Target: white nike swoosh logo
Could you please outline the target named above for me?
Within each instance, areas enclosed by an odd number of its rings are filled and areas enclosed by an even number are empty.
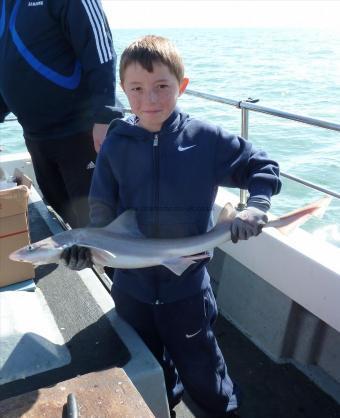
[[[196,333],[190,334],[186,334],[185,337],[187,338],[191,338],[195,336],[201,332],[203,330],[202,329],[198,330]]]
[[[178,147],[178,151],[185,151],[191,148],[192,148],[197,146],[195,145],[184,147],[183,148],[180,144]]]

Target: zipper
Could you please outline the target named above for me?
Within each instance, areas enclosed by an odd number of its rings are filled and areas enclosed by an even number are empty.
[[[154,170],[154,201],[153,203],[154,219],[153,219],[155,227],[154,232],[156,237],[160,236],[159,235],[159,184],[160,180],[159,179],[160,175],[159,160],[159,134],[154,134],[153,141],[153,148]],[[155,304],[157,305],[161,303],[159,299],[159,281],[157,277],[154,277],[155,299]]]
[[[160,178],[159,180],[160,175],[159,158],[159,136],[158,134],[154,134],[153,144],[154,166],[154,177],[155,181],[154,182],[155,186],[154,195],[154,209],[153,207],[154,213],[155,236],[159,237],[159,186]]]

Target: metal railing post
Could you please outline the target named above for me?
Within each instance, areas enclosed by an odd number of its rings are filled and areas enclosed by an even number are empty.
[[[252,103],[256,103],[260,100],[259,99],[255,99],[249,98],[244,101],[239,102],[239,106],[241,109],[241,135],[244,139],[248,140],[249,118],[249,110],[241,105],[245,102]],[[248,191],[243,189],[240,189],[240,199],[239,203],[237,207],[237,210],[242,210],[246,207],[248,196]]]
[[[241,109],[241,135],[244,139],[248,140],[249,118],[249,110],[246,108],[242,107],[242,101],[238,104]],[[247,190],[241,189],[240,190],[240,199],[239,203],[237,207],[237,210],[243,210],[246,206],[247,201],[248,197],[248,193]],[[259,100],[249,98],[245,101],[248,102],[254,103],[258,101]]]
[[[249,116],[249,113],[248,109],[242,108],[241,109],[241,136],[245,139],[247,140],[248,138]],[[239,203],[237,207],[237,210],[243,210],[246,206],[248,194],[247,195],[247,191],[248,190],[240,189],[240,199]]]

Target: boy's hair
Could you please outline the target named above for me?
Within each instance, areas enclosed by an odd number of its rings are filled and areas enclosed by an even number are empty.
[[[169,39],[159,36],[151,35],[147,35],[135,41],[124,50],[120,60],[120,67],[119,72],[121,81],[123,84],[125,71],[128,66],[133,63],[138,63],[146,70],[149,72],[153,72],[153,63],[160,63],[166,65],[170,71],[177,79],[180,84],[183,80],[184,76],[184,65],[181,57],[175,46],[171,43]]]

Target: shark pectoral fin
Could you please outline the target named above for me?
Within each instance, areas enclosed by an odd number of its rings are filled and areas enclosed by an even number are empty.
[[[140,230],[137,223],[136,214],[135,210],[128,210],[124,212],[113,221],[104,228],[105,229],[113,233],[127,236],[137,238],[144,238],[144,236]]]
[[[185,270],[191,265],[195,263],[196,262],[192,260],[187,258],[182,257],[171,259],[165,261],[161,264],[170,270],[175,274],[179,276],[182,275]]]

